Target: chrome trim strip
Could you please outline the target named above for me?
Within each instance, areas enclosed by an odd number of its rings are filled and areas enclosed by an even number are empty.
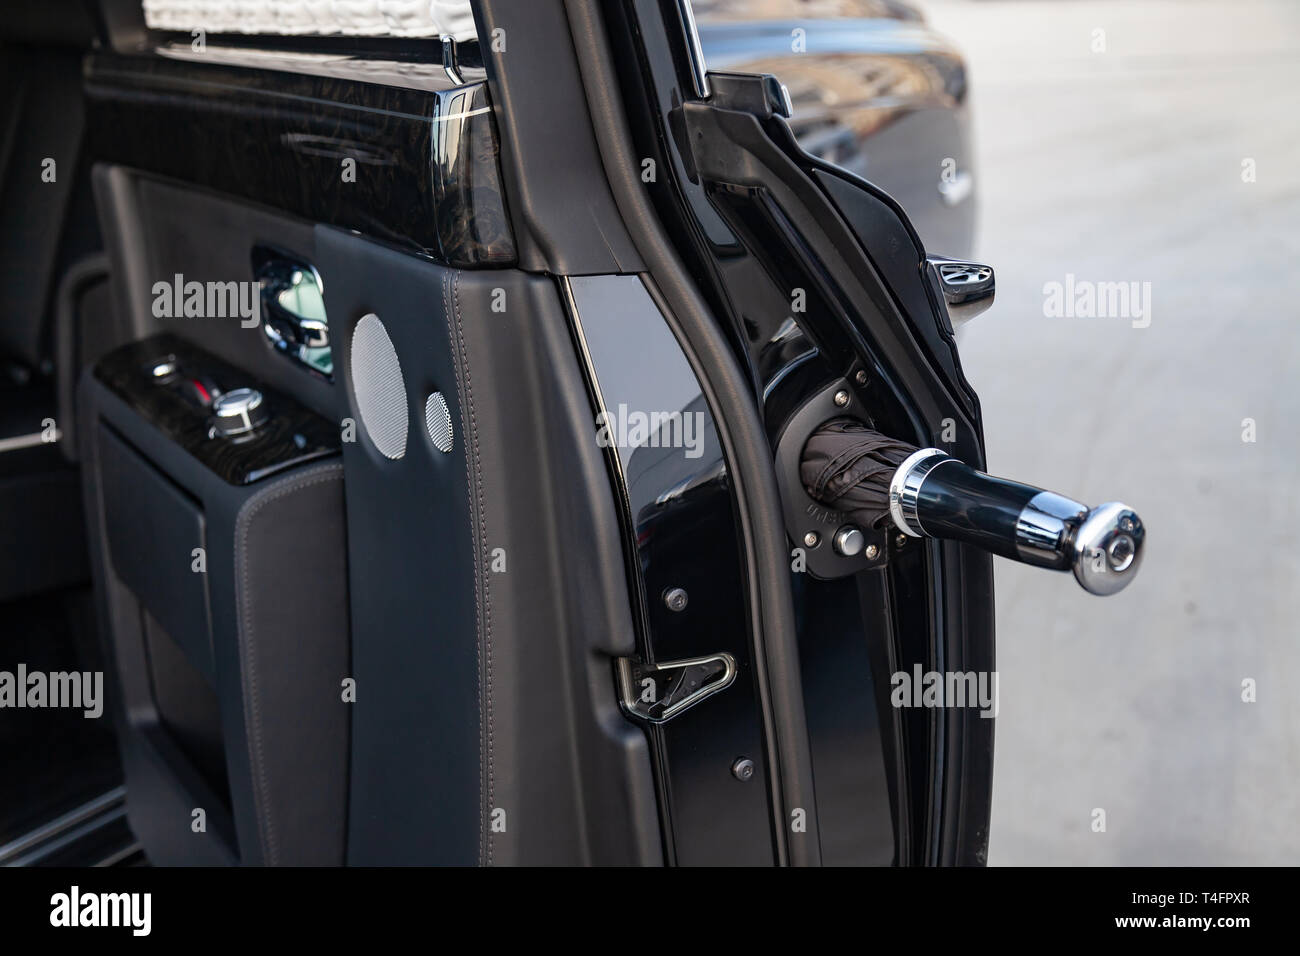
[[[53,441],[46,441],[43,432],[39,432],[8,438],[0,439],[0,453],[19,450],[44,444],[55,444],[62,438],[62,432],[56,428]]]
[[[704,100],[712,94],[707,76],[707,68],[699,32],[692,6],[691,0],[678,0],[678,5],[687,34],[692,71],[697,95]]]
[[[1054,562],[1064,569],[1068,560],[1067,552],[1069,538],[1075,527],[1087,517],[1088,506],[1050,491],[1042,491],[1025,504],[1016,521],[1016,551],[1029,563]]]
[[[473,109],[456,113],[431,117],[430,121],[434,123],[448,122],[454,120],[459,120],[478,115],[492,112],[492,107],[480,107],[482,108]]]
[[[0,847],[0,865],[18,865],[14,861],[23,854],[62,835],[68,831],[97,817],[107,815],[110,819],[116,819],[124,809],[126,791],[124,786],[119,786],[43,825],[38,827]]]
[[[458,53],[455,38],[443,35],[442,40],[442,61],[444,69],[449,79],[457,86],[463,85],[465,81],[459,69]]]
[[[597,415],[608,415],[609,411],[607,403],[603,394],[582,324],[582,320],[573,291],[569,276],[557,276],[558,283],[579,351],[585,374],[593,392],[597,406]],[[605,457],[611,462],[616,471],[617,481],[617,491],[621,499],[621,505],[628,515],[632,514],[626,475],[623,466],[622,457],[617,448]]]
[[[942,450],[935,448],[925,448],[915,452],[902,462],[896,470],[890,484],[889,501],[890,514],[899,530],[912,537],[924,537],[925,533],[917,514],[917,501],[922,484],[931,471],[945,461],[953,460]]]
[[[762,398],[765,404],[777,386],[790,374],[808,361],[820,354],[816,348],[812,348],[800,354],[792,359],[784,366],[776,372],[764,388]]]
[[[107,868],[116,866],[135,854],[143,852],[143,846],[138,842],[134,842],[111,853],[107,856],[92,865],[97,868]]]
[[[153,48],[155,54],[166,59],[290,73],[301,75],[339,78],[351,81],[431,92],[438,92],[462,84],[453,82],[440,58],[436,61],[408,61],[395,59],[347,57],[341,55],[282,49],[268,49],[209,42],[202,53],[193,52],[188,41],[184,43],[166,43]]]

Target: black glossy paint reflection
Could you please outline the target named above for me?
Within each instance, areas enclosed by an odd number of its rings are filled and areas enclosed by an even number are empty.
[[[796,575],[795,588],[799,621],[800,661],[813,762],[817,778],[817,806],[823,865],[890,865],[896,861],[895,832],[887,760],[879,703],[888,699],[881,693],[888,685],[888,674],[877,673],[880,665],[872,666],[873,647],[882,652],[888,632],[867,633],[867,627],[881,625],[880,617],[864,617],[855,577],[820,582],[809,575]],[[875,585],[883,572],[860,572]],[[886,712],[891,738],[893,715]]]
[[[737,675],[733,685],[649,731],[657,746],[664,809],[676,862],[682,865],[771,865],[775,860],[766,753],[754,671],[748,596],[733,495],[713,419],[683,352],[638,278],[606,276],[570,279],[579,320],[604,406],[612,417],[605,421],[623,472],[623,489],[635,540],[636,578],[647,616],[642,653],[660,662],[728,652],[736,659]],[[732,765],[743,756],[755,762],[755,773],[744,782],[731,774]],[[669,610],[663,596],[678,587],[689,595],[682,611]],[[636,431],[637,415],[661,417],[649,431]]]
[[[85,84],[92,159],[124,165],[235,195],[318,222],[352,229],[460,267],[513,265],[515,254],[496,164],[497,142],[483,84],[437,90],[406,88],[350,78],[165,58],[97,53],[88,58]]]
[[[1023,509],[1042,489],[978,472],[958,460],[944,460],[922,482],[917,501],[918,517],[923,529],[932,536],[961,541],[1010,559],[1065,569],[1069,564],[1068,556],[1062,554],[1051,559],[1027,560],[1017,547],[1017,524]]]

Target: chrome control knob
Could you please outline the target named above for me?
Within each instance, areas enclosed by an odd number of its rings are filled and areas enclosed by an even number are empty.
[[[213,423],[213,433],[225,437],[236,437],[248,434],[266,422],[269,416],[261,391],[250,388],[238,388],[223,393],[212,402]]]

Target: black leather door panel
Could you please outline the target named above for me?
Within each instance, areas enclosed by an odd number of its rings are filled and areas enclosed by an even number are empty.
[[[355,864],[656,863],[661,859],[654,793],[644,735],[616,708],[613,656],[631,653],[634,642],[613,500],[572,342],[553,282],[514,271],[469,272],[447,269],[323,226],[316,233],[317,266],[326,277],[326,304],[340,347],[335,369],[358,434],[344,443],[357,700],[354,706],[349,862]],[[400,363],[408,426],[404,454],[394,460],[381,453],[368,433],[357,403],[352,350],[358,320],[371,313],[382,322]],[[438,451],[427,432],[423,409],[431,391],[443,394],[453,423],[451,452]]]

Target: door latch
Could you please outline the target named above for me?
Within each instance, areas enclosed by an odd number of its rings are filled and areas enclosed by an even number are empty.
[[[629,658],[618,658],[618,679],[621,704],[631,716],[653,723],[666,722],[708,697],[723,690],[733,682],[737,672],[735,660],[730,654],[723,652],[709,656],[667,662],[645,663]]]

